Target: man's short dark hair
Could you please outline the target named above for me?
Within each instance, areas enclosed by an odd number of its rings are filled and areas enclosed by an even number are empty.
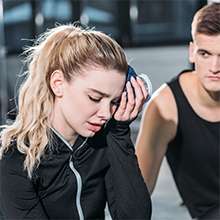
[[[197,33],[208,35],[216,35],[220,34],[220,3],[212,3],[205,6],[198,11],[197,12],[194,17],[192,24],[192,37],[194,38]]]

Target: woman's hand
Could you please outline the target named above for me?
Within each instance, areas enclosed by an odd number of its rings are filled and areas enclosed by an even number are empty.
[[[123,92],[119,106],[114,115],[114,119],[118,121],[131,121],[135,119],[141,110],[146,99],[148,95],[148,91],[146,89],[144,85],[144,83],[139,77],[133,78],[135,77],[131,77],[131,80],[126,82],[126,91]]]

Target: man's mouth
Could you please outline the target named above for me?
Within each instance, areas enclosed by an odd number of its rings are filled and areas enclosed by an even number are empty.
[[[214,81],[219,81],[220,80],[220,76],[215,76],[211,75],[213,76],[208,76],[207,78]]]

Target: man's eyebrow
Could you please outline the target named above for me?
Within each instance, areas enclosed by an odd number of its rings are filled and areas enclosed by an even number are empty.
[[[204,52],[208,54],[213,54],[211,52],[205,49],[201,49],[203,48],[199,49],[198,48],[198,52]]]

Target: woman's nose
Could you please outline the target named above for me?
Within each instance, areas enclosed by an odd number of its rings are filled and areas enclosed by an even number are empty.
[[[108,103],[104,103],[102,104],[101,104],[97,114],[99,118],[106,120],[106,121],[110,119],[112,115],[112,109],[110,104]]]

